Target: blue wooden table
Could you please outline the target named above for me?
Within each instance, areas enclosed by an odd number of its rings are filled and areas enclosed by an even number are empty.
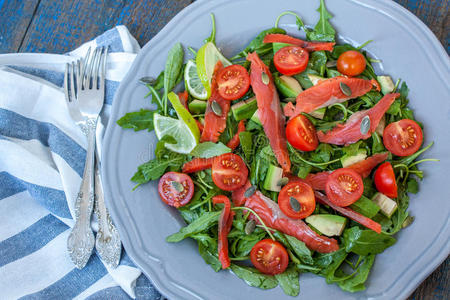
[[[116,25],[125,24],[142,46],[147,42],[174,16],[193,1],[188,0],[84,0],[65,1],[61,0],[0,0],[0,53],[19,52],[38,52],[63,53],[73,49]],[[419,17],[435,34],[449,54],[450,31],[449,0],[395,0]],[[411,296],[410,299],[450,299],[449,267],[450,262],[448,258],[438,269],[429,276]]]

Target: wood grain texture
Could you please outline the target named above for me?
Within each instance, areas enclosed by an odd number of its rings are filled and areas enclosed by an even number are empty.
[[[0,0],[0,53],[17,52],[19,49],[32,18],[39,3],[39,0],[15,1],[10,1]]]
[[[405,7],[413,13],[427,25],[433,32],[441,42],[445,49],[450,53],[450,27],[449,4],[449,0],[394,0],[398,3]]]
[[[116,25],[122,24],[127,26],[133,36],[143,45],[151,39],[177,13],[192,2],[191,0],[76,0],[0,0],[0,53],[11,52],[47,52],[62,53],[73,49]],[[393,0],[408,9],[422,20],[434,33],[441,42],[446,50],[450,54],[450,31],[449,0]],[[449,274],[450,259],[448,259],[429,276],[408,299],[420,300],[443,299],[450,299],[450,289]]]
[[[155,0],[137,1],[129,0],[79,1],[60,1],[42,0],[39,5],[19,50],[21,52],[47,52],[61,53],[71,50],[117,25],[126,25],[132,34],[142,46],[149,41],[177,13],[192,2],[191,0],[177,0],[173,1]]]

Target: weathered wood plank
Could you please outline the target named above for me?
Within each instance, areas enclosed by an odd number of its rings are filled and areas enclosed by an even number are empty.
[[[393,0],[402,5],[408,9],[426,24],[433,32],[441,42],[449,54],[450,52],[449,42],[450,34],[449,0]]]
[[[148,41],[177,13],[192,2],[191,0],[163,1],[165,0],[127,1],[120,0],[88,1],[77,0],[73,1],[60,1],[42,0],[31,23],[20,48],[20,52],[65,52],[75,48],[84,42],[97,36],[116,25],[122,24],[127,26],[130,31],[142,45]]]
[[[450,278],[449,274],[450,270],[450,259],[447,258],[444,263],[429,276],[416,290],[407,300],[421,300],[444,299],[448,299],[450,294]]]
[[[15,52],[19,50],[21,43],[34,14],[35,10],[39,3],[39,0],[16,1],[0,0],[0,53]]]

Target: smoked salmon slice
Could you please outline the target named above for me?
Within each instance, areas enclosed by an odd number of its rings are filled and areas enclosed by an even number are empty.
[[[400,93],[386,94],[377,104],[370,109],[356,112],[349,118],[345,124],[337,124],[332,130],[325,133],[321,131],[317,132],[318,137],[320,142],[325,143],[339,145],[345,145],[354,143],[360,140],[369,138],[375,130],[384,114],[389,108],[396,98],[400,96]],[[361,134],[361,121],[365,116],[369,116],[370,122],[370,127],[366,134]]]
[[[292,105],[286,106],[284,112],[287,116],[292,117],[303,112],[308,113],[320,108],[329,106],[336,103],[340,103],[363,95],[370,91],[374,85],[378,90],[378,85],[375,80],[368,80],[357,78],[349,78],[342,76],[336,77],[320,81],[318,84],[301,92],[296,99],[295,112]],[[345,84],[348,87],[351,94],[347,95],[343,93],[342,88]]]
[[[306,41],[296,38],[290,36],[285,34],[267,34],[264,38],[263,43],[285,43],[301,47],[305,49],[310,52],[313,51],[319,51],[321,50],[332,51],[335,44],[334,42],[322,42]]]
[[[230,109],[230,101],[223,99],[218,92],[218,88],[217,83],[215,77],[218,72],[223,69],[223,65],[221,61],[218,61],[215,67],[213,77],[211,81],[211,95],[207,102],[207,106],[205,114],[205,119],[204,128],[202,132],[200,142],[210,141],[216,143],[219,139],[220,134],[225,130],[228,113]],[[221,114],[220,116],[215,113],[212,108],[213,102],[217,102],[221,109]]]
[[[288,154],[286,137],[285,132],[285,117],[282,112],[279,99],[270,70],[260,59],[256,53],[249,53],[247,58],[251,63],[251,71],[250,78],[252,89],[256,96],[258,109],[258,115],[265,133],[269,140],[272,149],[280,165],[285,172],[290,172],[291,162]]]

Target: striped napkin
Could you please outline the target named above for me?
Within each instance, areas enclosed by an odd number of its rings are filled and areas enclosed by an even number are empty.
[[[163,298],[123,251],[119,266],[115,269],[107,268],[96,254],[92,256],[85,268],[79,271],[72,263],[67,252],[67,238],[73,223],[73,206],[80,184],[84,166],[87,142],[81,131],[70,118],[64,99],[63,82],[65,64],[85,55],[89,47],[108,46],[110,53],[108,58],[105,105],[101,115],[102,125],[96,133],[100,142],[103,130],[107,123],[114,94],[140,48],[125,26],[118,26],[66,55],[44,54],[0,54],[0,299],[69,299],[73,298],[82,299],[159,299]],[[95,231],[96,224],[94,220],[93,225]]]

